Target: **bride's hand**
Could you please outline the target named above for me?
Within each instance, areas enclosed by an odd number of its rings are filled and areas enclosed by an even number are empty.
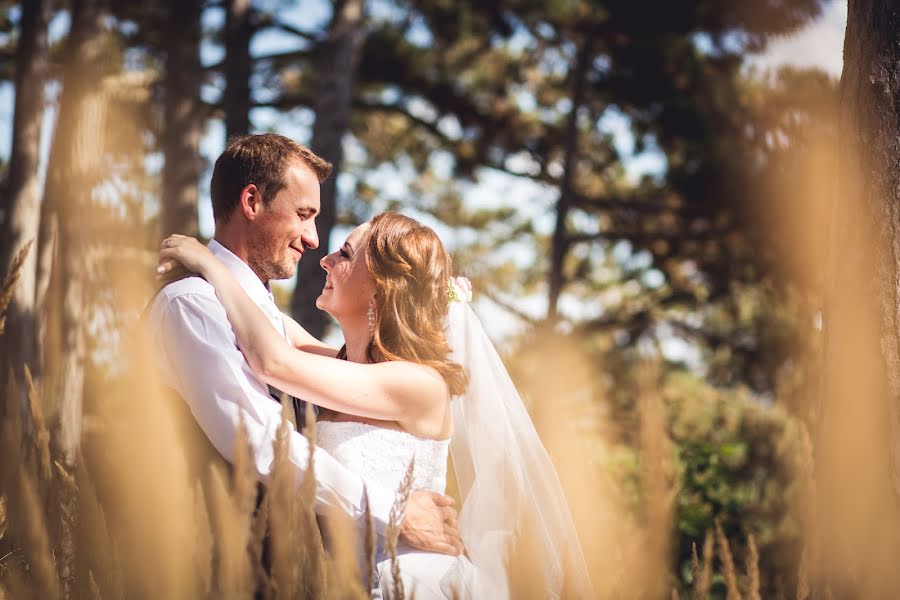
[[[191,273],[195,273],[208,277],[212,269],[219,263],[208,248],[194,238],[175,234],[162,241],[158,264],[157,277],[166,281],[179,279]]]

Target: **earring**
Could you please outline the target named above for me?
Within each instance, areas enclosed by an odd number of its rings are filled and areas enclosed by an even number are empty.
[[[367,314],[369,333],[374,337],[375,329],[375,307],[374,300],[370,300],[368,307]]]

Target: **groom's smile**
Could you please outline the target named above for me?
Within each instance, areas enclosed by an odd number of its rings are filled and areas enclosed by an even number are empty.
[[[252,246],[253,254],[249,263],[264,282],[273,279],[287,279],[294,275],[298,263],[307,248],[316,248],[319,242],[314,219],[320,212],[320,195],[319,182],[313,171],[302,163],[294,162],[285,169],[284,178],[285,186],[276,193],[274,197],[259,210],[253,222]]]

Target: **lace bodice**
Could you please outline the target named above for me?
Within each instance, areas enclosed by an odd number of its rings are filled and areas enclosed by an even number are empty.
[[[364,423],[352,421],[318,421],[317,426],[317,445],[326,451],[343,465],[366,480],[392,490],[398,490],[411,459],[415,456],[412,489],[427,490],[445,493],[449,440],[434,440],[418,437],[405,432],[387,429]]]

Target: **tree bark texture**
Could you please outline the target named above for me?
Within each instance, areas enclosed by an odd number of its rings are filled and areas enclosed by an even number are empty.
[[[321,185],[321,212],[317,219],[318,248],[306,252],[299,265],[297,286],[292,298],[291,313],[313,336],[320,337],[325,333],[328,317],[314,305],[325,283],[325,273],[318,262],[328,253],[329,238],[336,221],[336,178],[340,171],[343,156],[342,141],[348,126],[358,61],[364,37],[364,2],[360,0],[345,0],[337,3],[327,39],[320,50],[320,59],[318,65],[319,87],[315,102],[316,117],[311,144],[314,151],[333,164],[332,175]]]
[[[900,585],[900,576],[895,567],[899,549],[897,500],[900,496],[900,330],[900,150],[900,13],[894,0],[853,0],[849,1],[839,108],[838,183],[830,217],[829,252],[825,296],[821,402],[817,411],[816,456],[818,543],[824,563],[819,565],[836,597],[880,597]]]
[[[52,259],[48,265],[49,279],[41,317],[46,334],[42,349],[45,372],[44,393],[47,400],[56,403],[58,418],[58,440],[65,462],[73,464],[80,446],[83,399],[84,364],[86,348],[85,251],[88,241],[85,233],[90,223],[91,193],[104,174],[104,148],[107,130],[105,97],[102,84],[104,69],[110,51],[105,24],[105,5],[99,0],[74,0],[71,9],[71,26],[63,67],[63,84],[55,133],[49,161],[42,218],[57,223],[56,242],[41,239]]]
[[[11,152],[3,201],[5,217],[0,231],[0,278],[7,274],[17,253],[30,241],[36,240],[39,225],[41,192],[38,171],[40,160],[40,135],[44,106],[44,88],[47,80],[49,63],[47,26],[49,18],[49,3],[44,0],[35,0],[22,5],[20,37],[15,59],[15,102]],[[0,347],[0,389],[10,389],[4,384],[10,367],[18,384],[22,414],[29,414],[25,410],[26,392],[24,382],[24,365],[34,366],[36,354],[35,306],[36,262],[37,247],[33,244],[23,264],[9,309],[3,343]]]
[[[165,33],[166,57],[165,61],[164,98],[165,129],[163,135],[163,149],[165,160],[162,177],[162,208],[161,231],[163,237],[176,233],[194,236],[198,235],[198,184],[203,166],[199,151],[199,144],[204,122],[200,98],[200,85],[204,75],[198,54],[201,36],[200,23],[202,0],[169,0],[170,21]]]
[[[251,7],[250,0],[226,0],[225,49],[226,53],[224,66],[226,90],[223,101],[225,113],[226,138],[248,134],[250,129],[249,114],[251,100],[250,91],[251,60],[249,47],[253,32]]]
[[[891,454],[893,487],[900,498],[900,214],[900,8],[892,0],[863,0],[850,3],[844,53],[845,63],[841,84],[840,125],[841,150],[843,154],[846,200],[858,202],[864,213],[865,225],[871,226],[874,244],[873,290],[880,306],[881,323],[879,341],[888,385],[892,447]]]

